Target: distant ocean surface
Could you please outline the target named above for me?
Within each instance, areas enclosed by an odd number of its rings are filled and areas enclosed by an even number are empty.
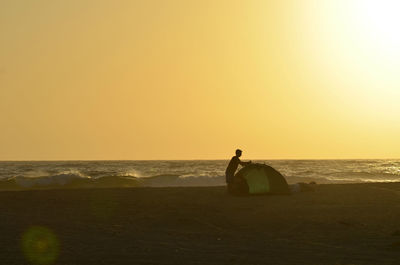
[[[181,186],[212,186],[225,185],[224,171],[229,161],[225,160],[169,161],[164,161],[22,161],[16,162],[6,161],[0,162],[0,189],[59,188],[102,187],[135,187],[139,186],[156,187]],[[252,162],[268,164],[282,173],[289,183],[314,181],[321,184],[332,183],[392,182],[400,181],[400,160],[257,160]]]

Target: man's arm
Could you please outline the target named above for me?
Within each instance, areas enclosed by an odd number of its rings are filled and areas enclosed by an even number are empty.
[[[242,166],[246,166],[251,164],[252,162],[251,161],[245,162],[243,162],[239,160],[239,164]]]

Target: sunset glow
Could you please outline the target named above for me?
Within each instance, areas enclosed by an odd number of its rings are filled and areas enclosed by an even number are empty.
[[[400,103],[400,3],[394,0],[239,1],[188,1],[184,0],[164,1],[89,1],[16,1],[6,0],[0,4],[0,111],[0,160],[83,159],[227,159],[236,148],[243,148],[245,158],[282,159],[299,158],[400,158]]]

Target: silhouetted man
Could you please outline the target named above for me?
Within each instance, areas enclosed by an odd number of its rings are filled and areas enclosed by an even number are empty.
[[[242,155],[242,151],[239,149],[236,150],[236,155],[232,157],[226,169],[226,173],[225,171],[226,176],[226,180],[228,191],[228,192],[232,192],[234,188],[234,182],[238,183],[239,182],[242,180],[235,180],[234,175],[235,177],[235,173],[239,165],[244,166],[251,164],[251,161],[247,162],[243,162],[238,158]]]

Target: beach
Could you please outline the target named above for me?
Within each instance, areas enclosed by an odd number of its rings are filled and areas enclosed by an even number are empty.
[[[30,230],[46,231],[52,234],[53,243],[39,244],[39,255],[46,255],[46,249],[53,249],[56,254],[50,264],[116,264],[326,264],[397,264],[400,257],[400,183],[369,183],[365,184],[334,184],[318,185],[316,191],[283,196],[267,196],[233,197],[226,194],[225,187],[193,187],[127,188],[4,191],[0,193],[1,264],[32,264],[32,251],[22,250]]]

